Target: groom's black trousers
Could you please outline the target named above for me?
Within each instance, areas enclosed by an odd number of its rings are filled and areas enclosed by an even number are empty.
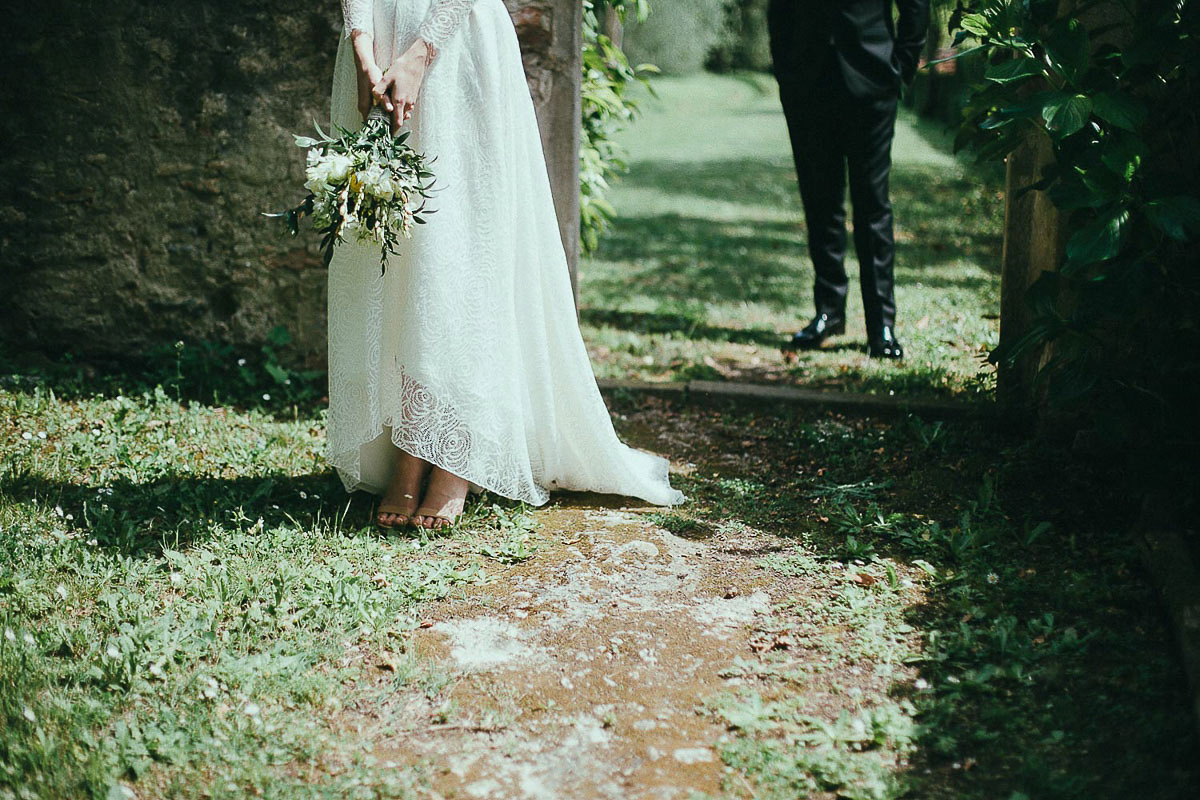
[[[893,216],[889,196],[891,153],[898,97],[895,92],[876,98],[852,97],[832,57],[816,81],[792,82],[787,75],[777,75],[782,103],[789,131],[815,273],[814,296],[817,314],[825,314],[834,319],[844,319],[848,284],[844,263],[847,235],[846,231],[845,190],[848,182],[853,213],[854,246],[860,267],[860,281],[868,337],[878,336],[882,327],[895,325]]]

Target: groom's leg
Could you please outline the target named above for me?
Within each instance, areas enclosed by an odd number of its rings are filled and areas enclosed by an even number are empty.
[[[814,297],[817,315],[826,314],[832,319],[844,319],[848,282],[844,266],[846,239],[844,196],[845,192],[845,156],[840,144],[838,111],[833,99],[810,90],[800,91],[786,81],[780,80],[780,93],[791,142],[799,189],[806,221],[809,249],[815,272]]]
[[[855,247],[860,266],[860,280],[868,338],[877,337],[884,326],[894,327],[896,311],[894,295],[894,241],[893,216],[889,194],[891,151],[897,108],[897,98],[893,97],[857,101],[858,111],[852,115],[858,123],[847,129],[849,181],[853,211]]]

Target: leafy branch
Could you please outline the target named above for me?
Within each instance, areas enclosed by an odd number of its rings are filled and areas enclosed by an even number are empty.
[[[1130,338],[1161,292],[1195,286],[1195,267],[1183,254],[1200,236],[1200,187],[1187,173],[1194,173],[1195,155],[1177,145],[1171,130],[1197,130],[1194,110],[1200,69],[1196,14],[1185,1],[1147,0],[1136,8],[1111,0],[1090,0],[1065,11],[1056,0],[986,0],[969,5],[959,2],[949,24],[957,46],[972,44],[989,56],[984,84],[975,87],[955,145],[973,150],[980,159],[1000,159],[1039,136],[1048,141],[1053,160],[1034,183],[1018,192],[1042,191],[1066,217],[1065,256],[1057,271],[1043,273],[1028,293],[1035,320],[1025,335],[993,352],[992,360],[1012,363],[1032,350],[1054,343],[1039,376],[1048,383],[1050,400],[1076,404],[1101,392],[1133,388],[1143,395],[1156,380],[1129,350]],[[1131,359],[1118,367],[1122,355]]]
[[[616,212],[605,196],[612,180],[627,169],[623,150],[612,138],[637,116],[638,103],[628,96],[629,88],[639,83],[649,88],[647,76],[658,71],[653,65],[630,65],[622,50],[602,31],[597,11],[598,5],[623,22],[631,12],[640,22],[649,11],[647,0],[584,0],[582,71],[582,136],[580,162],[581,216],[580,223],[581,243],[585,252],[593,252]]]

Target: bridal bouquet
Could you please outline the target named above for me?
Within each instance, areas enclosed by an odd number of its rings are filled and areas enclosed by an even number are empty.
[[[308,148],[305,186],[310,194],[295,208],[265,216],[282,219],[292,235],[298,234],[300,219],[311,215],[315,230],[323,235],[321,246],[325,264],[329,264],[335,245],[350,240],[379,244],[381,251],[381,267],[385,270],[388,254],[397,255],[400,237],[410,238],[414,224],[425,224],[423,216],[434,212],[425,207],[432,192],[434,177],[424,157],[407,144],[408,132],[392,136],[389,117],[381,108],[373,108],[362,128],[354,132],[335,126],[336,138],[327,134],[317,125],[318,138],[294,136],[297,146]]]

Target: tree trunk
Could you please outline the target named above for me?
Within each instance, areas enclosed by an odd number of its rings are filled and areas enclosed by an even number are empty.
[[[1027,332],[1032,322],[1032,313],[1026,301],[1026,292],[1042,272],[1057,270],[1063,256],[1065,243],[1065,218],[1042,191],[1030,191],[1017,198],[1019,191],[1040,179],[1043,168],[1054,160],[1051,145],[1045,135],[1034,135],[1009,155],[1006,164],[1005,219],[1002,261],[1000,343],[1002,348],[1009,347]],[[1027,350],[1013,365],[1001,363],[998,376],[998,401],[1009,410],[1026,409],[1035,405],[1034,378],[1044,359],[1044,347]]]
[[[582,4],[576,0],[505,0],[514,21],[521,44],[526,75],[537,112],[543,145],[554,198],[561,238],[566,252],[573,290],[578,304],[579,220],[580,214],[579,167],[581,100]]]

